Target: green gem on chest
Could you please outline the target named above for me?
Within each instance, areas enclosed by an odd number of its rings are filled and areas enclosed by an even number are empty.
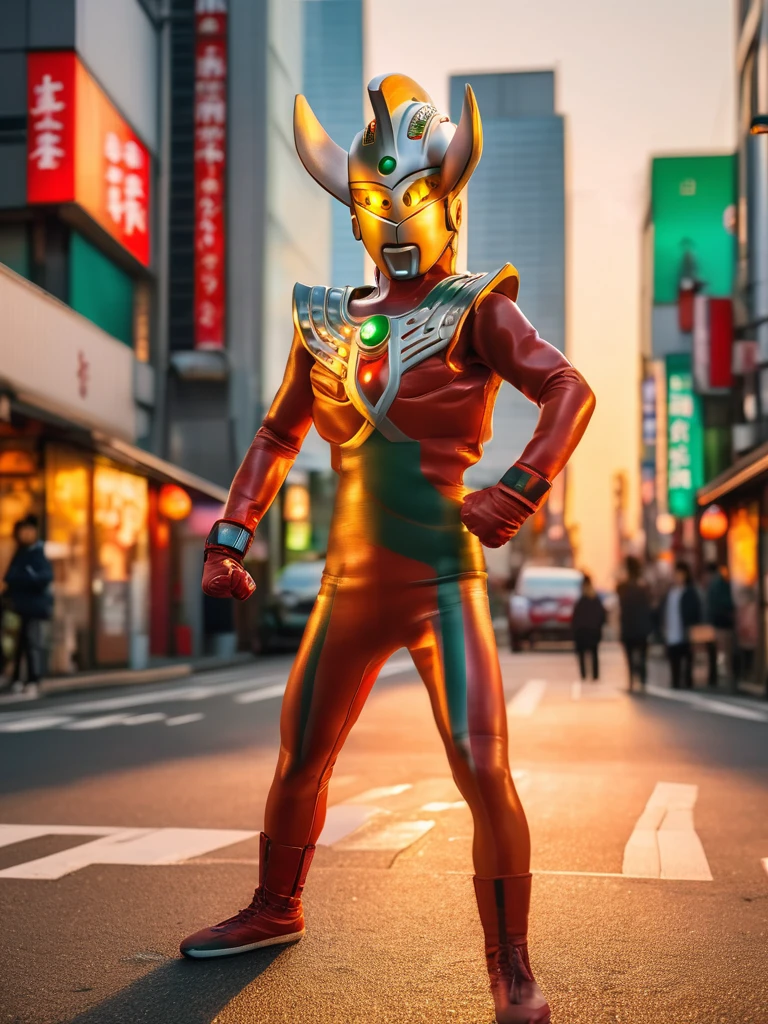
[[[391,329],[390,320],[386,315],[381,314],[377,314],[364,321],[359,330],[359,340],[362,347],[369,350],[379,347],[386,343],[389,338]]]

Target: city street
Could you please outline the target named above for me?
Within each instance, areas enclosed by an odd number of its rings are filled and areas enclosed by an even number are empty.
[[[471,884],[471,818],[448,774],[425,694],[405,651],[387,665],[336,768],[328,820],[306,890],[307,936],[300,944],[221,961],[186,962],[177,953],[180,938],[247,905],[257,877],[258,831],[277,750],[277,721],[289,657],[275,658],[187,681],[0,704],[0,915],[3,921],[0,1020],[15,1024],[233,1024],[241,1022],[448,1022],[488,1024],[492,1018]],[[512,768],[532,825],[534,884],[531,945],[534,967],[553,1008],[554,1024],[766,1024],[768,1013],[765,967],[768,925],[768,706],[733,698],[683,694],[674,701],[659,679],[646,696],[627,695],[619,649],[606,647],[602,684],[577,684],[573,656],[563,650],[502,656],[511,731]]]

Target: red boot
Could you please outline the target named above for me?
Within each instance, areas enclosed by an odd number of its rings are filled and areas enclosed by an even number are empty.
[[[271,945],[296,942],[305,934],[301,895],[315,850],[315,846],[295,847],[273,844],[265,834],[260,834],[259,884],[251,904],[232,918],[212,927],[196,932],[181,943],[181,954],[193,958],[212,958],[232,955]]]
[[[494,1000],[497,1024],[550,1024],[550,1009],[532,974],[527,949],[527,931],[532,875],[527,874],[491,879],[473,878],[479,912],[485,935],[486,957],[492,995]]]

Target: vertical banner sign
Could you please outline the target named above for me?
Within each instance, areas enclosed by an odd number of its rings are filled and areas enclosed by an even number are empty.
[[[698,294],[693,301],[693,330],[692,334],[693,372],[695,390],[700,394],[705,394],[710,391],[710,340],[709,299],[706,295]]]
[[[73,53],[61,52],[57,53],[29,53],[28,58],[28,95],[27,100],[28,122],[28,157],[27,190],[29,203],[54,203],[71,201],[74,197],[75,181],[75,57]]]
[[[667,398],[668,500],[669,512],[680,519],[694,515],[696,510],[696,491],[704,484],[703,429],[699,396],[694,391],[691,358],[688,354],[667,355],[666,365],[667,375]]]
[[[646,377],[642,383],[642,441],[645,448],[651,449],[655,448],[657,435],[656,390],[656,380],[652,377]]]
[[[196,348],[222,348],[224,343],[225,297],[225,229],[224,214],[226,159],[227,94],[227,0],[196,0],[195,83],[194,118],[195,123],[194,182],[195,221],[194,238],[195,252],[194,339]]]

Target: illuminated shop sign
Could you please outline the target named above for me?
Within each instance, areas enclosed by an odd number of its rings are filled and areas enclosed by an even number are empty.
[[[112,237],[146,267],[150,262],[150,154],[73,52],[43,52],[28,54],[28,150],[27,193],[29,204],[77,203]]]
[[[688,354],[667,355],[666,365],[667,375],[667,430],[668,504],[670,513],[680,518],[691,516],[696,512],[696,491],[704,484],[703,457],[703,430],[701,414],[700,398],[694,391],[691,358]]]
[[[221,348],[224,344],[225,316],[225,226],[224,215],[226,164],[227,97],[227,0],[196,0],[195,83],[194,119],[195,123],[194,149],[195,253],[194,324],[195,348]]]

